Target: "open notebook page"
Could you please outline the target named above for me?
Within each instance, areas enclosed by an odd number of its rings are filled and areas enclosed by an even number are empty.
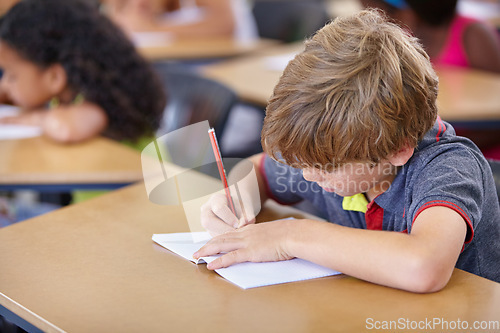
[[[270,285],[291,282],[312,279],[340,274],[341,273],[302,259],[295,258],[287,261],[256,263],[247,262],[238,264],[225,268],[214,270],[220,275],[226,279],[244,289]],[[193,262],[197,263],[210,262],[216,259],[219,256],[207,257],[203,257],[197,261],[191,256],[207,242],[212,237],[206,232],[196,232],[194,233],[186,233],[154,234],[152,238],[154,242],[179,255]]]

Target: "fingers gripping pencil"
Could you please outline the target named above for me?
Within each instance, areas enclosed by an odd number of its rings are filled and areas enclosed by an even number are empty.
[[[219,172],[224,188],[229,207],[234,215],[237,216],[233,200],[232,199],[227,179],[226,172],[223,165],[222,158],[219,145],[213,127],[208,132],[214,153]],[[235,187],[240,204],[242,215],[246,221],[246,215],[237,184],[235,184]]]

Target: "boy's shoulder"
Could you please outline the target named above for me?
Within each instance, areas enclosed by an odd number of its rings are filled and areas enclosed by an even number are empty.
[[[467,138],[456,136],[453,127],[448,123],[438,120],[433,128],[426,135],[418,147],[414,155],[398,175],[391,188],[393,195],[404,197],[407,207],[406,213],[410,216],[415,216],[424,209],[433,205],[447,206],[464,214],[464,218],[474,226],[481,220],[498,214],[498,205],[495,185],[489,164],[475,144]]]
[[[409,189],[413,194],[418,194],[419,190],[425,191],[434,186],[448,186],[448,190],[457,189],[461,188],[460,184],[467,182],[476,183],[478,187],[484,188],[491,187],[491,174],[488,163],[477,146],[468,138],[457,136],[454,129],[451,124],[445,122],[438,118],[434,126],[424,137],[417,147],[413,156],[402,168],[398,175],[406,180],[399,184],[407,193]]]
[[[415,170],[431,165],[435,168],[439,169],[439,164],[452,164],[457,167],[472,168],[477,167],[482,168],[488,164],[477,146],[468,138],[457,136],[452,125],[438,118],[433,127],[426,134],[415,150],[414,156],[410,160],[406,167]]]
[[[467,138],[456,136],[454,129],[451,125],[438,119],[432,129],[427,133],[419,144],[410,160],[402,167],[391,185],[391,189],[386,194],[386,198],[390,201],[400,201],[401,205],[409,204],[411,208],[407,213],[415,213],[424,205],[430,202],[451,202],[455,205],[464,207],[469,205],[472,201],[476,202],[474,210],[478,210],[484,201],[488,201],[490,196],[496,197],[494,183],[488,163],[476,145]]]

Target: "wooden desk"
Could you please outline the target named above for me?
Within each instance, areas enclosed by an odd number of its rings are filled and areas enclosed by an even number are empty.
[[[444,120],[455,121],[500,121],[500,75],[476,70],[460,69],[449,67],[438,67],[436,68],[440,81],[438,99],[439,114]]]
[[[0,230],[0,305],[44,330],[51,332],[271,332],[365,332],[367,318],[380,321],[406,319],[413,321],[437,318],[456,321],[499,320],[500,298],[500,284],[455,269],[448,286],[438,293],[423,295],[410,293],[376,285],[345,276],[339,276],[245,290],[241,289],[206,269],[205,265],[195,265],[154,244],[151,240],[152,233],[181,232],[188,230],[182,209],[177,206],[158,206],[148,201],[142,184],[137,184],[80,204],[74,205]],[[288,216],[290,207],[267,207],[261,219],[265,220]],[[447,332],[439,328],[435,332]]]
[[[59,144],[42,137],[17,140],[0,140],[0,188],[42,187],[46,186],[59,187],[90,187],[95,188],[109,185],[113,187],[142,180],[142,174],[140,153],[117,142],[104,138],[97,138],[79,144],[65,145]]]
[[[194,60],[229,57],[253,52],[265,49],[271,46],[278,44],[279,42],[271,40],[260,39],[250,42],[239,42],[233,39],[226,39],[197,39],[177,41],[161,46],[151,46],[139,48],[139,52],[146,58],[151,61],[166,60]]]
[[[273,56],[277,56],[300,52],[303,48],[303,42],[272,47],[253,56],[249,56],[225,61],[210,65],[205,66],[201,68],[201,73],[208,77],[221,82],[232,88],[244,101],[261,106],[266,106],[267,102],[273,91],[275,86],[281,76],[282,71],[266,69],[266,58]]]
[[[439,113],[444,120],[451,121],[500,121],[500,75],[471,70],[440,67],[437,72],[440,78],[440,91],[438,99]],[[257,55],[231,60],[203,67],[201,72],[206,76],[219,81],[233,88],[244,101],[265,107],[281,75],[281,71],[267,69],[266,65],[267,57],[283,54],[296,53],[303,49],[301,44],[295,44],[284,46],[278,46]]]

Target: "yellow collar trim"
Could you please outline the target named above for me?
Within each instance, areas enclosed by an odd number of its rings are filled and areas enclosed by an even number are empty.
[[[366,213],[368,204],[368,202],[364,194],[363,193],[359,193],[352,196],[346,197],[343,198],[342,204],[342,208],[345,210],[356,211],[364,213]]]

